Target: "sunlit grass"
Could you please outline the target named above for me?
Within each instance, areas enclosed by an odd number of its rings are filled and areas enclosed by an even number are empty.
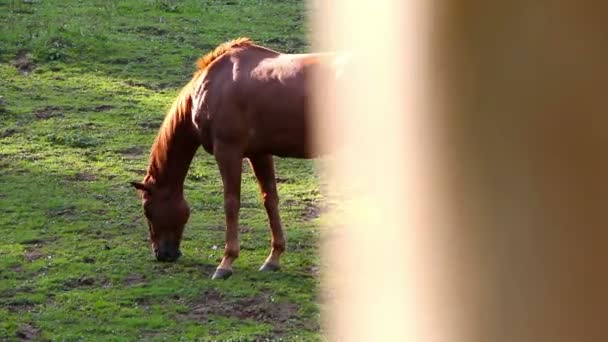
[[[209,275],[220,257],[223,240],[222,184],[212,157],[199,150],[186,181],[186,197],[193,209],[183,244],[184,257],[175,265],[154,262],[147,245],[147,231],[136,194],[127,182],[142,179],[151,143],[166,111],[181,85],[189,79],[196,58],[222,41],[239,36],[249,36],[263,44],[285,51],[306,51],[303,1],[79,1],[0,1],[0,198],[0,341],[26,337],[45,340],[205,340],[282,338],[286,340],[318,340],[319,314],[315,291],[319,280],[311,269],[317,266],[318,221],[308,212],[321,200],[315,169],[311,161],[277,159],[283,221],[287,230],[288,248],[282,273],[260,274],[257,270],[269,251],[269,230],[254,177],[247,167],[243,182],[242,251],[234,277],[224,282],[210,282]],[[245,319],[223,312],[201,316],[192,315],[193,307],[202,303],[208,291],[220,292],[225,303],[271,295],[274,301],[292,303],[298,308],[282,322],[258,318]]]

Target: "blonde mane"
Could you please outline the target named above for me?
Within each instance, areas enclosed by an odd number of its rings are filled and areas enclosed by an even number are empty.
[[[192,78],[187,85],[183,87],[170,108],[167,112],[163,122],[153,145],[150,155],[150,162],[148,168],[147,176],[145,177],[144,182],[152,181],[153,178],[163,171],[167,161],[168,150],[175,135],[176,131],[181,124],[189,119],[192,104],[191,95],[195,82],[214,61],[227,52],[234,48],[253,45],[253,41],[249,38],[241,37],[222,44],[212,51],[197,60],[197,70]]]

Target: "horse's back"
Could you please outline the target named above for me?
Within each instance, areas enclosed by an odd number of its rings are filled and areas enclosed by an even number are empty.
[[[312,157],[310,131],[311,122],[310,103],[310,82],[315,68],[320,67],[326,56],[321,54],[282,54],[262,48],[252,47],[237,51],[226,57],[222,64],[218,64],[217,70],[211,71],[207,77],[214,78],[209,80],[209,97],[216,97],[211,116],[214,139],[221,139],[227,135],[236,143],[241,144],[245,156],[261,154],[270,154],[284,157],[307,158]]]

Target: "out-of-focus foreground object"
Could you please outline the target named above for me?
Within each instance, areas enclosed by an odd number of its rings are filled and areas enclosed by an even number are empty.
[[[337,81],[319,78],[316,87],[317,127],[319,142],[338,151],[327,163],[332,189],[345,197],[342,216],[327,229],[324,246],[324,291],[332,293],[327,318],[330,340],[352,341],[607,341],[608,275],[608,181],[608,102],[604,93],[608,79],[608,7],[595,1],[449,1],[438,4],[422,0],[402,1],[339,1],[314,3],[316,49],[350,52],[348,64]]]

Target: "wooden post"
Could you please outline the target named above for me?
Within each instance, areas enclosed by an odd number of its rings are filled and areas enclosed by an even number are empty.
[[[335,92],[329,92],[320,78],[316,100],[318,142],[326,146],[340,145],[341,152],[328,159],[330,182],[345,198],[341,215],[328,226],[324,247],[324,290],[333,293],[327,317],[330,340],[360,341],[607,341],[608,273],[608,105],[607,94],[608,26],[606,6],[585,1],[447,1],[440,4],[421,0],[397,1],[342,0],[316,3],[315,42],[317,49],[349,51],[353,58]]]

